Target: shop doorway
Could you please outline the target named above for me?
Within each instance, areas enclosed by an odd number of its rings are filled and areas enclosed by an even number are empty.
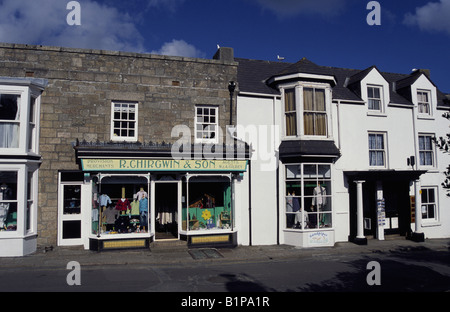
[[[161,182],[155,184],[155,240],[174,239],[178,239],[178,183],[174,182]]]

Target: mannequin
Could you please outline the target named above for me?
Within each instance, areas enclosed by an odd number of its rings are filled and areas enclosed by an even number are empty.
[[[312,208],[316,207],[318,209],[315,211],[322,211],[323,208],[326,204],[326,190],[323,186],[322,188],[320,181],[318,184],[313,190],[312,206],[314,206]],[[322,226],[325,220],[324,219],[325,214],[319,214],[319,219],[318,221],[320,226]]]
[[[125,198],[122,198],[118,200],[115,207],[117,210],[121,211],[121,214],[126,214],[127,210],[130,210],[131,208],[131,206],[129,200]]]
[[[7,219],[9,211],[10,205],[9,203],[0,203],[0,228],[6,228],[5,223]],[[8,200],[12,199],[12,191],[4,182],[0,187],[0,200]]]
[[[140,221],[140,225],[142,228],[144,232],[148,226],[148,203],[147,194],[145,194],[141,199],[139,202],[139,211]]]
[[[144,197],[148,198],[148,194],[147,193],[142,186],[141,188],[140,186],[140,191],[136,194],[137,196],[137,200],[139,201]]]
[[[319,209],[326,205],[326,190],[325,188],[321,186],[320,182],[318,182],[318,186],[313,189],[313,194],[312,205],[317,207]]]
[[[134,216],[138,216],[139,214],[139,202],[137,198],[138,198],[137,194],[136,194],[134,195],[133,196],[133,200],[130,205],[131,207],[131,215]]]

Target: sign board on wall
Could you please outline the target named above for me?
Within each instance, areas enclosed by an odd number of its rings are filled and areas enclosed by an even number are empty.
[[[234,171],[241,172],[246,171],[247,161],[245,160],[194,160],[154,159],[81,159],[82,169],[84,171],[228,171],[226,172]]]

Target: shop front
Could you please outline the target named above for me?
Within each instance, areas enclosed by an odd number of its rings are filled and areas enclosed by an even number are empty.
[[[104,152],[92,157],[86,149],[80,148],[76,150],[81,170],[77,172],[60,172],[60,202],[59,245],[84,245],[85,249],[98,250],[140,248],[149,248],[151,242],[161,240],[184,240],[190,247],[203,246],[235,246],[237,242],[237,230],[235,224],[234,188],[236,180],[240,180],[247,167],[247,160],[237,159],[228,160],[224,159],[211,160],[207,159],[178,159],[156,157],[154,152],[146,157],[139,158],[111,156]]]
[[[334,193],[333,184],[336,178],[334,174],[334,162],[339,156],[339,152],[333,141],[283,141],[280,147],[281,173],[282,185],[284,193],[281,199],[283,218],[283,238],[285,244],[302,247],[316,247],[333,246],[335,242],[335,228]]]

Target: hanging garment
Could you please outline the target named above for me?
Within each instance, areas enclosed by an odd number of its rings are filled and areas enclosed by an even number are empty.
[[[103,194],[98,198],[98,202],[102,207],[107,206],[107,205],[112,203],[110,197],[108,195],[104,194]]]
[[[116,219],[119,214],[119,211],[111,207],[106,209],[104,209],[106,210],[102,213],[105,219],[105,222],[108,224],[114,224]]]
[[[326,190],[324,187],[318,186],[315,189],[314,187],[313,194],[314,196],[312,200],[312,205],[322,207],[320,206],[326,205]]]
[[[123,199],[118,200],[115,208],[120,211],[125,211],[131,209],[131,206],[129,200],[127,199],[121,198]]]
[[[135,200],[130,204],[131,206],[131,215],[139,215],[140,207],[140,202],[136,200]]]
[[[142,190],[141,190],[137,193],[136,193],[138,201],[139,201],[143,198],[146,197],[144,198],[148,198],[148,195],[146,191]]]
[[[146,198],[142,198],[139,202],[139,211],[148,211],[148,199]]]

